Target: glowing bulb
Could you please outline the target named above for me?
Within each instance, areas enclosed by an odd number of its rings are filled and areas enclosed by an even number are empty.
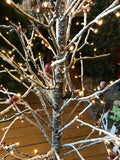
[[[116,12],[116,17],[120,17],[120,12]]]
[[[112,153],[111,152],[111,150],[109,149],[107,149],[108,154]]]
[[[76,67],[73,65],[72,68],[73,69]]]
[[[47,8],[48,6],[48,2],[43,2],[42,7],[43,7]]]
[[[13,150],[11,150],[10,153],[12,156],[14,154]]]
[[[6,0],[6,1],[9,5],[11,2],[11,0]]]
[[[104,101],[101,100],[100,103],[103,104],[104,104]]]
[[[9,20],[8,17],[4,17],[6,18],[4,19],[8,21]]]
[[[78,20],[76,23],[76,25],[79,25],[80,24]]]
[[[5,50],[2,50],[3,53],[6,53]]]
[[[109,142],[107,139],[105,140],[104,141],[105,144],[109,144]]]
[[[99,19],[101,20],[98,20],[97,24],[100,25],[104,24],[103,23],[103,19]]]
[[[94,32],[96,35],[98,33],[98,29],[94,29],[93,33]]]
[[[70,45],[69,47],[69,51],[73,51],[75,47],[74,45]]]
[[[94,51],[97,51],[97,48],[94,48]]]
[[[21,97],[21,94],[19,93],[16,94],[17,97]]]
[[[113,81],[108,82],[111,84],[113,84]]]
[[[11,56],[12,52],[12,51],[8,51],[8,52]]]
[[[94,45],[94,42],[92,42],[91,45]]]
[[[16,145],[19,146],[19,144],[21,143],[17,142]]]
[[[34,153],[37,154],[38,152],[38,150],[36,149],[34,149]]]
[[[77,79],[78,77],[76,74],[75,78]]]
[[[95,104],[95,100],[92,100],[92,103]]]

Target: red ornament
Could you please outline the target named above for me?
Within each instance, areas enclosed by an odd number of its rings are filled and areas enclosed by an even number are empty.
[[[14,99],[12,98],[8,100],[9,105],[10,104],[13,104],[14,103]]]
[[[104,89],[99,85],[97,88],[98,91],[99,89],[99,91]]]
[[[45,72],[48,73],[51,71],[51,64],[49,63],[48,62],[45,66]]]
[[[111,155],[108,155],[109,160],[113,160],[117,155],[117,153],[116,152],[112,152],[112,153],[109,154]]]
[[[0,90],[3,90],[2,86],[1,88],[0,86]]]
[[[28,31],[25,29],[21,29],[23,28],[19,27],[18,26],[17,31],[20,32],[26,33]]]
[[[48,44],[44,39],[40,42],[47,47],[50,45]]]
[[[16,95],[15,95],[11,98],[15,101],[19,100],[18,99],[18,96]]]
[[[104,88],[108,85],[107,84],[105,81],[101,81],[100,84],[101,87]]]

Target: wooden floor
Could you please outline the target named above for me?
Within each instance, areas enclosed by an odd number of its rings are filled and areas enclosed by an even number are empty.
[[[37,149],[40,154],[43,154],[50,150],[50,147],[46,141],[46,140],[42,133],[35,127],[26,121],[19,120],[14,123],[14,124],[6,136],[5,140],[6,144],[13,144],[17,142],[21,143],[20,144],[17,148],[19,150],[27,154],[34,155],[34,149]],[[75,124],[70,126],[68,129],[63,132],[62,137],[62,144],[64,144],[68,142],[74,142],[80,140],[85,139],[87,136],[91,131],[91,129],[85,126],[78,128],[79,123],[75,123]],[[104,144],[99,144],[92,146],[80,151],[81,155],[86,159],[84,160],[107,160],[107,156],[106,151]],[[31,94],[28,98],[28,101],[32,108],[37,109],[37,108],[41,108],[39,101],[35,96],[36,95]],[[71,103],[65,110],[63,114],[63,125],[70,112],[75,104]],[[78,160],[79,158],[77,154],[75,152],[64,157],[63,156],[63,160]],[[93,125],[96,121],[92,119],[90,115],[88,113],[84,113],[82,118],[87,122],[89,122]],[[4,133],[3,128],[8,126],[11,122],[5,122],[4,124],[0,122],[0,139],[2,138],[3,134]],[[6,155],[7,153],[0,148],[0,159]],[[80,105],[73,117],[79,113],[83,108],[85,106],[81,105]],[[8,160],[14,160],[13,156],[9,156],[5,159]],[[51,137],[49,128],[46,128],[47,134]],[[41,111],[41,115],[45,118],[46,116],[44,112],[45,111]],[[91,136],[94,137],[98,137],[98,133],[96,132]],[[68,148],[65,148],[64,152],[68,150]],[[32,116],[31,115],[31,120],[33,120]],[[1,108],[0,108],[1,111],[3,109]],[[47,109],[50,110],[50,108]]]
[[[42,134],[37,128],[30,124],[26,121],[16,121],[16,122],[8,133],[5,139],[6,144],[12,144],[18,142],[21,144],[17,147],[20,151],[22,151],[28,154],[34,155],[34,149],[36,149],[42,154],[46,152],[47,151],[49,151],[50,147],[47,143],[46,140]],[[61,143],[74,142],[83,139],[91,132],[91,130],[85,126],[80,127],[82,128],[77,128],[78,124],[75,124],[71,126],[65,131],[64,131],[62,136],[63,142]],[[105,160],[107,159],[106,155],[106,151],[104,147],[104,144],[97,144],[97,145],[90,147],[80,152],[85,158],[87,160]],[[29,98],[30,101],[29,102],[32,106],[34,109],[39,107],[39,103],[38,99],[36,99],[34,95],[31,95]],[[70,155],[62,158],[65,160],[75,160],[79,159],[77,154],[75,153]],[[85,113],[82,118],[87,122],[89,121],[91,124],[95,123],[95,119],[94,121],[87,113]],[[66,110],[63,115],[63,122],[67,117],[74,104],[71,104]],[[7,122],[3,124],[2,122],[0,125],[0,139],[1,139],[4,132],[2,129],[3,127],[8,126],[8,124],[11,122]],[[5,156],[6,152],[1,149],[0,150],[0,159]],[[80,106],[80,108],[76,111],[75,116],[82,108],[82,106]],[[15,158],[13,158],[9,156],[8,156],[7,160],[11,160]],[[97,137],[97,133],[94,133],[92,137]],[[47,128],[47,132],[50,136],[50,132]],[[45,116],[44,114],[43,112],[43,116]]]

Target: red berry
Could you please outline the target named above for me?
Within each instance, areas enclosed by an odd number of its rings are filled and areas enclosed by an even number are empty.
[[[108,85],[107,84],[105,81],[101,81],[100,84],[101,87],[104,88]]]
[[[18,96],[15,95],[11,98],[15,101],[19,100],[18,99]]]
[[[103,89],[102,86],[99,85],[97,88],[97,90],[102,90]]]
[[[13,104],[14,103],[14,99],[12,98],[8,100],[9,105],[10,104]]]
[[[3,90],[2,86],[1,88],[0,86],[0,90]]]

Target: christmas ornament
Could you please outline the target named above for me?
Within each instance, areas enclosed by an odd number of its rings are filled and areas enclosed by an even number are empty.
[[[47,47],[50,45],[43,39],[41,42],[41,44],[42,44]]]
[[[107,85],[108,84],[104,81],[101,81],[99,87],[98,85],[97,90],[103,90]]]
[[[49,63],[48,62],[45,66],[45,71],[46,73],[50,73],[51,69],[51,64]]]
[[[19,32],[23,32],[25,34],[27,31],[25,28],[23,29],[20,27],[18,27],[17,30]]]

